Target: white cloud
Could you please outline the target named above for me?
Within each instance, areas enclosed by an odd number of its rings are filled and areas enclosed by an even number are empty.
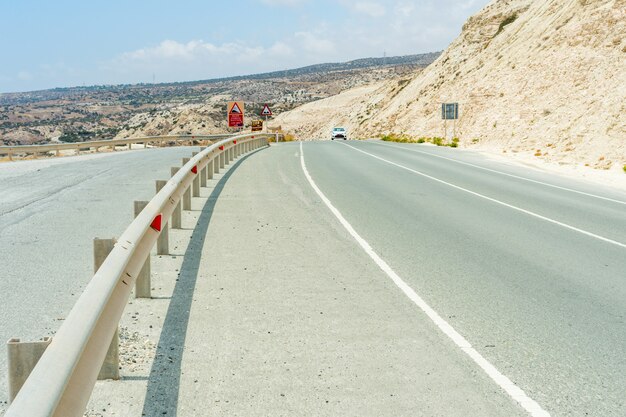
[[[295,35],[295,40],[300,50],[320,56],[334,55],[336,52],[336,47],[333,41],[326,38],[319,32],[297,32]]]
[[[27,71],[19,71],[16,78],[22,81],[30,81],[33,77],[31,73]]]
[[[280,41],[271,46],[268,51],[271,55],[275,57],[279,57],[292,56],[294,53],[294,49],[285,43]]]
[[[415,5],[413,2],[405,1],[401,1],[395,4],[395,12],[397,15],[404,16],[410,16],[413,12],[415,9]]]
[[[384,6],[376,2],[368,1],[359,1],[355,2],[348,3],[351,5],[352,10],[366,15],[375,18],[384,16],[386,14],[386,10]]]
[[[350,14],[349,18],[340,20],[341,28],[336,27],[337,22],[332,15],[324,15],[317,21],[310,21],[310,15],[303,16],[298,29],[287,33],[277,33],[275,38],[253,38],[230,42],[208,42],[198,39],[185,41],[166,39],[157,44],[126,52],[103,64],[100,69],[108,82],[150,82],[154,73],[158,82],[194,80],[258,73],[299,67],[324,62],[337,62],[360,58],[382,56],[385,51],[387,56],[424,53],[443,49],[457,34],[469,11],[460,14],[460,8],[471,4],[474,9],[480,7],[475,2],[488,0],[355,0],[332,0]],[[303,0],[256,0],[275,5],[298,5]]]

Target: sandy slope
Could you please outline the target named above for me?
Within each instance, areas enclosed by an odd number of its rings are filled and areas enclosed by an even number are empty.
[[[588,165],[595,168],[621,170],[626,161],[626,29],[626,0],[495,0],[467,21],[460,35],[435,63],[406,82],[380,83],[346,92],[336,96],[305,105],[278,117],[277,123],[305,138],[327,137],[329,127],[340,124],[349,128],[354,136],[367,137],[389,132],[402,132],[416,136],[443,136],[440,102],[460,102],[461,117],[456,126],[462,145],[497,152],[517,153],[519,157],[561,164]]]

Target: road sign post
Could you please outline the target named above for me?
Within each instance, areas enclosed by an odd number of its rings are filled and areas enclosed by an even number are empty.
[[[238,101],[233,102],[228,103],[227,115],[228,127],[231,128],[243,129],[244,125],[244,102]]]
[[[444,138],[447,139],[447,120],[453,120],[453,138],[457,137],[456,136],[456,121],[458,118],[459,112],[459,108],[458,103],[442,103],[441,109],[442,111],[442,118],[444,122]]]
[[[270,118],[273,114],[271,110],[268,105],[269,104],[264,104],[263,110],[261,111],[260,115],[265,117],[265,121],[266,131],[269,132],[269,128],[267,123],[269,116]]]

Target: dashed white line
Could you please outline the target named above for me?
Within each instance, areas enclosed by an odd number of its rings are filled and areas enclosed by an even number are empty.
[[[342,144],[355,150],[382,161],[408,171],[456,189],[484,199],[509,208],[526,214],[533,217],[555,224],[562,227],[585,235],[626,249],[626,244],[615,240],[598,235],[593,233],[539,214],[522,208],[470,190],[429,175],[413,169],[378,156],[362,150],[350,145]]]
[[[510,177],[554,188],[595,198],[620,204],[626,205],[626,201],[619,200],[590,193],[585,192],[540,181],[504,172],[488,168],[451,158],[422,151],[416,149],[402,148],[395,146],[382,143],[375,143],[378,145],[390,147],[397,149],[406,149],[411,152],[423,154],[434,157],[451,161],[460,164],[491,172]]]
[[[307,180],[315,192],[347,231],[378,266],[395,284],[402,292],[422,310],[443,333],[447,336],[500,387],[514,400],[520,404],[532,417],[550,417],[549,413],[542,408],[539,404],[528,396],[525,392],[499,371],[486,359],[460,334],[419,296],[371,247],[355,230],[317,186],[308,172],[304,159],[303,145],[301,141],[300,146],[300,160],[302,169]]]

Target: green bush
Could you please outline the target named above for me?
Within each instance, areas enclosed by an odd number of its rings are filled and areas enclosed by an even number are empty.
[[[431,141],[434,144],[438,146],[443,146],[444,144],[444,139],[440,137],[433,137]]]
[[[518,16],[517,13],[512,14],[514,15],[509,16],[502,21],[499,26],[498,30],[494,36],[494,37],[501,33],[507,25],[508,25],[512,23],[516,20]]]
[[[626,165],[623,166],[623,170],[626,174]]]
[[[459,138],[453,138],[451,142],[447,143],[445,139],[441,137],[421,137],[417,139],[412,138],[404,134],[389,133],[380,136],[380,140],[401,143],[417,143],[421,144],[427,142],[432,143],[438,146],[447,146],[455,148],[458,147],[459,142]]]

